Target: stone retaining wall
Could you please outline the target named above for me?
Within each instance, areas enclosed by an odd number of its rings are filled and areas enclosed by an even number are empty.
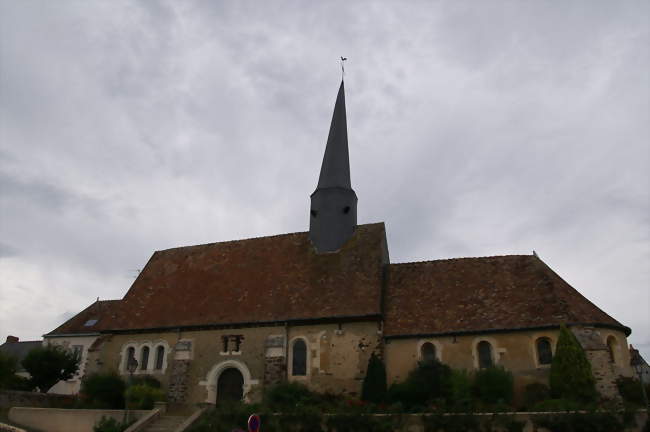
[[[67,395],[50,394],[34,392],[18,391],[0,390],[0,409],[5,409],[17,406],[24,407],[39,407],[43,408],[58,407],[65,407],[72,406],[75,400],[75,396]]]
[[[93,432],[93,427],[103,417],[110,417],[122,422],[125,415],[125,410],[108,410],[74,409],[38,408],[28,407],[14,407],[9,410],[9,421],[26,427],[49,432]],[[151,412],[146,410],[132,410],[128,412],[131,419],[138,419]]]

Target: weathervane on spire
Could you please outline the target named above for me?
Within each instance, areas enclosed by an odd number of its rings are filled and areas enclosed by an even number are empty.
[[[340,61],[342,72],[342,80],[343,80],[345,72],[344,67],[344,62],[347,61],[347,57],[340,56]]]

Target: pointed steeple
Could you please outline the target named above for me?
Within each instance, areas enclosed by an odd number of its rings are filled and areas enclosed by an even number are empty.
[[[341,82],[336,101],[331,123],[325,152],[322,163],[318,185],[318,188],[333,187],[338,187],[351,188],[348,145],[344,84],[342,80]]]
[[[354,233],[357,221],[357,196],[351,187],[344,88],[343,80],[338,92],[317,188],[311,196],[310,225],[310,238],[318,253],[338,251]]]

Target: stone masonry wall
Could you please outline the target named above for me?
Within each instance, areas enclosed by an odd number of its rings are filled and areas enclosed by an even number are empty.
[[[589,350],[585,352],[592,367],[592,372],[596,381],[596,387],[599,393],[606,398],[619,400],[621,397],[616,384],[617,377],[613,369],[609,353],[607,350]]]
[[[188,375],[190,364],[190,360],[173,360],[170,374],[168,392],[168,398],[171,403],[181,403],[185,402],[188,390]]]
[[[265,386],[279,383],[285,380],[286,372],[286,364],[284,356],[277,356],[275,357],[265,357],[264,384]]]

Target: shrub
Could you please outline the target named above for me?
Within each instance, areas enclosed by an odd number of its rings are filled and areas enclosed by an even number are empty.
[[[274,415],[270,413],[263,413],[261,417],[263,426],[262,429],[266,432],[318,432],[322,431],[322,414],[318,408],[311,406],[300,406],[279,415]]]
[[[373,353],[369,359],[367,372],[363,382],[362,391],[362,400],[378,403],[383,401],[385,399],[387,390],[386,377],[386,371],[383,361]]]
[[[102,416],[100,420],[93,428],[93,432],[123,432],[133,422],[127,423],[120,422],[115,419],[110,417],[106,417]]]
[[[153,409],[154,402],[165,400],[165,394],[161,389],[142,384],[128,386],[126,393],[126,399],[128,402],[128,407],[131,409],[137,409],[148,410]]]
[[[445,414],[441,412],[429,415],[425,415],[422,417],[422,421],[424,428],[424,432],[437,432],[441,431],[448,432],[477,432],[481,430],[477,417],[471,414]]]
[[[116,373],[97,373],[86,376],[82,381],[80,392],[86,404],[94,408],[117,409],[124,408],[124,399],[125,383]]]
[[[465,370],[452,370],[450,381],[451,381],[451,396],[450,394],[453,410],[471,411],[473,407],[472,388],[472,382],[470,374]]]
[[[159,380],[154,377],[150,375],[145,375],[143,376],[133,377],[132,382],[131,380],[131,385],[146,385],[153,388],[161,388],[161,384]]]
[[[573,400],[561,399],[549,399],[538,403],[530,407],[530,411],[537,412],[551,412],[574,411],[584,409],[585,405],[581,403],[577,402]]]
[[[533,417],[533,422],[535,426],[542,427],[554,432],[624,432],[625,426],[620,420],[617,415],[609,412],[588,412],[586,413],[573,413],[539,416]]]
[[[18,368],[18,363],[15,357],[6,354],[0,351],[0,389],[30,391],[34,388],[30,381],[26,378],[16,375]]]
[[[593,376],[591,366],[582,347],[574,334],[563,325],[561,325],[555,356],[552,361],[550,373],[550,383],[551,393],[553,397],[558,398],[571,399],[579,401],[587,402],[596,400],[598,394],[595,387],[595,380]]]
[[[188,432],[229,432],[233,430],[246,428],[248,418],[258,407],[251,406],[238,402],[220,402],[216,407],[206,411],[193,424],[188,430]]]
[[[265,405],[272,410],[284,411],[293,409],[297,406],[312,405],[318,402],[318,395],[314,393],[301,383],[293,382],[284,382],[275,385],[266,390],[263,396],[263,400]]]
[[[416,368],[412,371],[404,382],[392,384],[388,391],[388,398],[391,403],[401,402],[406,407],[413,411],[416,407],[422,408],[433,401],[440,401],[444,402],[450,400],[452,391],[451,380],[452,371],[448,366],[443,364],[436,360],[431,361],[420,362]]]
[[[548,386],[542,383],[532,383],[525,386],[524,393],[524,402],[526,409],[530,408],[535,405],[546,400],[550,399],[550,390]]]
[[[395,416],[376,417],[368,414],[337,414],[328,417],[326,422],[327,430],[329,432],[392,432],[401,428],[401,417]]]
[[[644,404],[643,392],[641,387],[641,383],[638,379],[620,376],[616,382],[619,392],[624,401],[637,406],[643,406]],[[644,384],[646,387],[646,395],[650,390],[650,385]]]
[[[501,404],[511,404],[513,396],[513,374],[501,367],[496,366],[479,370],[475,373],[472,387],[472,391],[478,400],[488,405]]]

